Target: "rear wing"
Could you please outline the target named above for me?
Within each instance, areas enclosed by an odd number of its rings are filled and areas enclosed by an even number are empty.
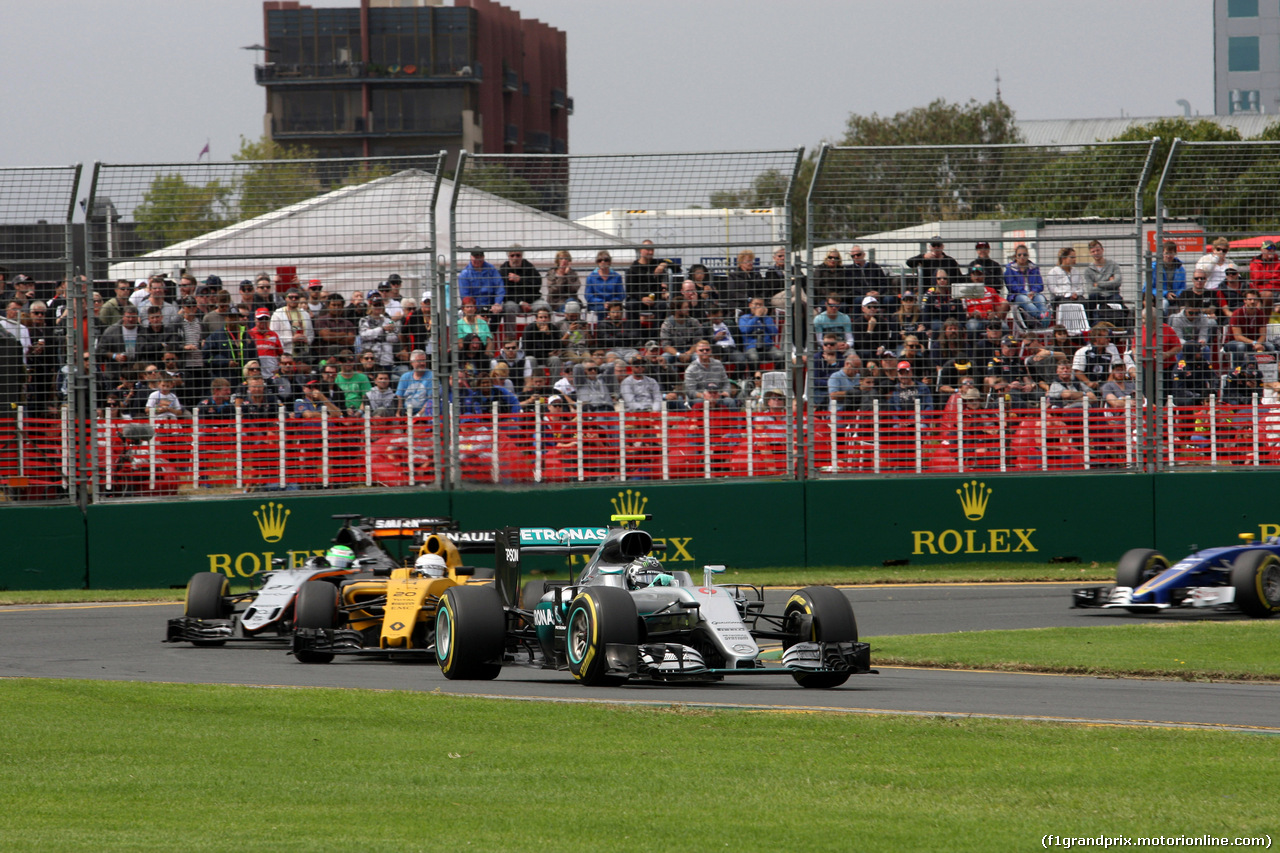
[[[520,562],[522,553],[557,553],[561,554],[592,553],[604,542],[610,531],[605,527],[535,528],[511,528],[496,530],[495,547],[495,582],[504,605],[510,607],[517,607],[521,599],[521,573]]]

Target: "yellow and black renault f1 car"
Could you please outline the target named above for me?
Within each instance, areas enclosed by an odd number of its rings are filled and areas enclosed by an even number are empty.
[[[449,519],[374,518],[361,525],[388,555],[395,550],[394,545],[412,541],[412,549],[399,559],[372,568],[369,572],[333,583],[322,580],[304,582],[299,589],[290,653],[302,663],[329,663],[338,655],[433,659],[436,606],[446,590],[459,585],[492,584],[494,569],[464,566],[463,552],[493,553],[495,531],[462,531]]]
[[[831,587],[810,586],[793,593],[778,613],[766,613],[763,587],[713,583],[724,566],[707,566],[700,584],[685,571],[668,572],[654,556],[651,536],[635,525],[649,516],[615,515],[613,528],[531,528],[499,530],[495,544],[496,582],[488,586],[455,586],[444,591],[437,609],[435,655],[444,674],[450,679],[492,679],[508,664],[569,671],[575,679],[590,686],[631,680],[668,681],[718,681],[729,675],[788,674],[803,687],[828,688],[841,685],[853,674],[870,672],[868,644],[859,642],[854,612],[846,596]],[[539,552],[591,552],[576,581],[550,584],[537,580],[520,588],[520,554]],[[761,658],[760,640],[780,641],[783,649],[779,664],[768,665]]]

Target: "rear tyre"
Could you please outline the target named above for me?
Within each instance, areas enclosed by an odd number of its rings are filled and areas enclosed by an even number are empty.
[[[571,602],[566,625],[565,652],[570,671],[579,682],[592,686],[618,684],[627,680],[625,675],[610,674],[606,648],[610,644],[638,646],[640,639],[639,619],[633,599],[627,591],[616,587],[594,586],[583,590]]]
[[[839,590],[825,586],[810,586],[797,591],[788,601],[784,610],[785,624],[795,626],[796,633],[793,639],[783,641],[784,650],[798,642],[819,642],[830,643],[859,641],[855,615],[851,603]],[[792,672],[793,679],[802,687],[819,689],[836,687],[845,683],[852,673],[847,672]]]
[[[338,619],[338,589],[334,584],[324,581],[307,581],[300,586],[295,603],[295,628],[324,629],[332,629],[337,627]],[[334,658],[334,653],[309,649],[294,649],[294,656],[301,663],[330,663]]]
[[[1239,555],[1233,563],[1230,578],[1235,591],[1235,600],[1238,607],[1247,615],[1254,618],[1268,618],[1280,611],[1280,557],[1267,550],[1248,550]]]
[[[204,572],[193,575],[187,586],[184,608],[184,615],[191,618],[206,619],[224,619],[230,617],[232,608],[227,599],[229,592],[229,580],[224,574],[212,572]],[[225,640],[192,640],[194,646],[225,646]]]
[[[505,648],[506,630],[505,612],[497,589],[491,585],[462,585],[448,588],[437,606],[435,642],[436,658],[444,677],[454,680],[492,680],[502,669],[501,659]]]
[[[1117,565],[1116,584],[1136,590],[1141,585],[1169,568],[1168,560],[1158,551],[1151,549],[1131,549],[1123,555]],[[1132,613],[1148,613],[1157,611],[1157,608],[1138,605],[1125,608]]]

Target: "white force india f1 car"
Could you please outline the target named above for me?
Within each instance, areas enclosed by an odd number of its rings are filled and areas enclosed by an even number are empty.
[[[506,664],[570,671],[575,679],[587,685],[617,684],[630,679],[656,681],[718,681],[729,675],[789,674],[803,687],[828,688],[842,685],[853,674],[870,672],[868,644],[859,642],[854,612],[846,596],[831,587],[814,586],[795,591],[779,613],[765,613],[763,587],[712,583],[722,566],[706,566],[702,583],[695,583],[687,572],[667,572],[652,554],[653,538],[635,525],[650,516],[614,515],[612,528],[510,528],[498,531],[496,581],[492,586],[456,586],[444,592],[437,610],[435,654],[444,675],[451,679],[493,679]],[[576,582],[534,581],[520,588],[522,553],[591,553]],[[760,640],[780,641],[783,649],[780,664],[767,665],[761,659]]]

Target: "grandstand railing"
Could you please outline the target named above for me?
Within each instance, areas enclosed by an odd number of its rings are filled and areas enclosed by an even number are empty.
[[[155,498],[276,491],[432,487],[443,460],[430,417],[341,417],[295,418],[281,405],[272,416],[250,416],[241,408],[230,418],[144,419],[97,418],[91,428],[100,461],[93,484],[98,499]],[[595,482],[788,478],[787,412],[749,406],[740,410],[710,409],[676,412],[499,412],[497,408],[460,417],[457,451],[461,485],[561,484]],[[934,475],[943,474],[1114,471],[1141,468],[1141,404],[1054,409],[1044,399],[1037,408],[964,409],[953,403],[941,410],[890,411],[875,404],[869,411],[822,410],[814,413],[809,466],[827,476]],[[1224,403],[1213,397],[1200,405],[1163,405],[1156,437],[1164,469],[1280,468],[1280,403],[1254,397],[1244,404]],[[0,422],[0,482],[9,501],[65,501],[73,468],[75,422],[68,415],[32,418],[19,408],[16,419]]]

